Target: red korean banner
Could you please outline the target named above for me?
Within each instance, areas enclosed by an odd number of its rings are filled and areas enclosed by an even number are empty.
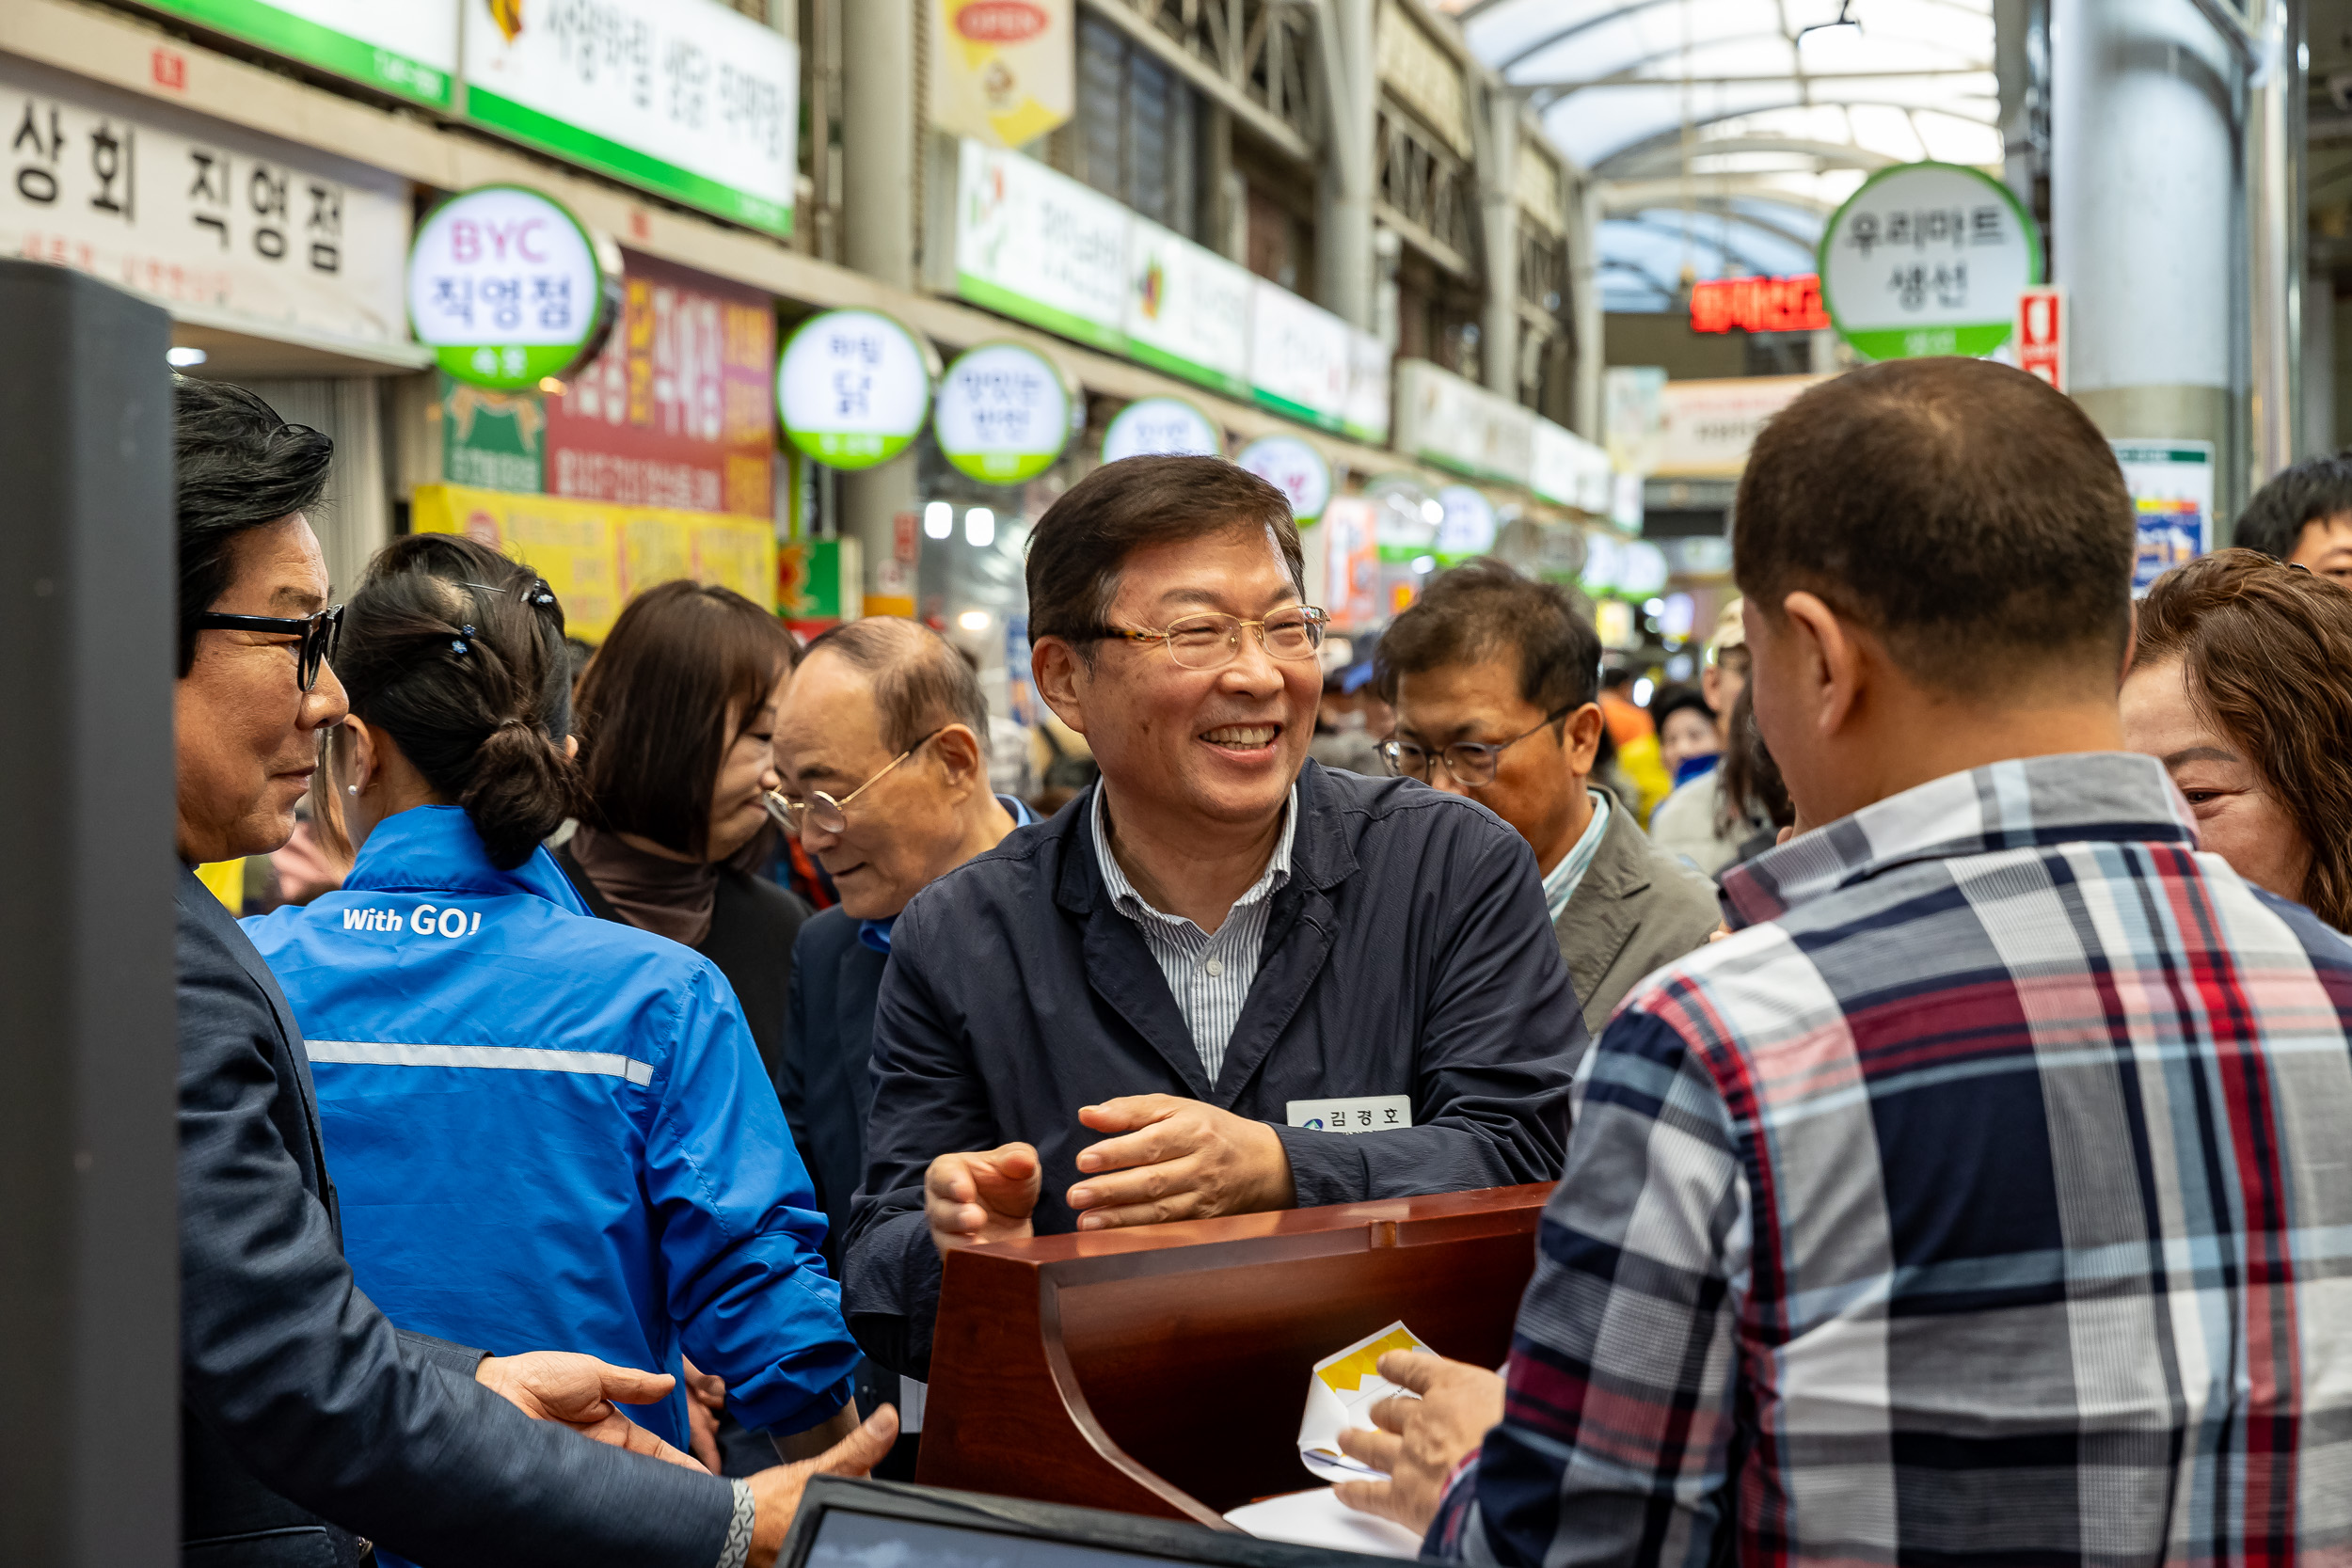
[[[604,350],[547,402],[547,494],[622,504],[766,517],[772,515],[774,331],[771,300],[758,291],[632,252],[626,253],[624,312]]]

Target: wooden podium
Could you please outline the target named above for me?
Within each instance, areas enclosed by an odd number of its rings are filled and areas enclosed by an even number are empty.
[[[958,1251],[946,1257],[917,1478],[924,1484],[1224,1525],[1221,1513],[1251,1499],[1315,1485],[1297,1456],[1295,1438],[1314,1362],[1397,1320],[1443,1354],[1492,1368],[1502,1365],[1520,1297],[1534,1268],[1535,1227],[1550,1183],[1040,1238]]]

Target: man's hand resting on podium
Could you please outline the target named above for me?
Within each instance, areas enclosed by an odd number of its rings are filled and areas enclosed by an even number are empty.
[[[1079,1109],[1079,1120],[1090,1130],[1116,1134],[1079,1152],[1075,1163],[1085,1178],[1067,1194],[1082,1230],[1287,1209],[1295,1206],[1295,1189],[1283,1144],[1270,1126],[1201,1102],[1164,1093],[1120,1098]]]
[[[1029,1238],[1033,1233],[1030,1217],[1041,1190],[1041,1176],[1036,1149],[1026,1143],[1009,1143],[990,1151],[943,1154],[932,1161],[926,1174],[925,1209],[931,1238],[943,1255],[952,1247]]]
[[[1343,1452],[1390,1475],[1390,1481],[1340,1482],[1333,1489],[1340,1501],[1350,1508],[1385,1517],[1425,1535],[1447,1483],[1463,1459],[1478,1450],[1486,1433],[1503,1418],[1504,1381],[1500,1375],[1477,1367],[1418,1352],[1390,1352],[1378,1359],[1379,1375],[1421,1398],[1391,1397],[1374,1404],[1369,1413],[1377,1430],[1343,1431],[1339,1440]]]

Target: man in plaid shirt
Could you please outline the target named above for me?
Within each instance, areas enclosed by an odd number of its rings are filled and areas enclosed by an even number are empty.
[[[1986,362],[1927,359],[1869,367],[1809,392],[1763,433],[1740,488],[1736,572],[1746,597],[1756,718],[1805,821],[1826,823],[1723,878],[1730,936],[1638,986],[1597,1045],[1503,1378],[1433,1357],[1391,1357],[1383,1370],[1425,1396],[1390,1403],[1348,1449],[1395,1479],[1342,1488],[1344,1500],[1429,1529],[1424,1556],[1475,1561],[1703,1564],[1727,1558],[1980,1565],[2352,1558],[2352,945],[2304,910],[2254,888],[2196,845],[2192,816],[2156,759],[2122,753],[2115,695],[2128,637],[2133,515],[2109,449],[2075,406],[2026,375]]]

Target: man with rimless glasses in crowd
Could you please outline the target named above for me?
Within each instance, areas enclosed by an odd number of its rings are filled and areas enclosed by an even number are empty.
[[[1597,1037],[1617,1004],[1645,975],[1705,943],[1721,920],[1713,883],[1648,842],[1629,804],[1590,780],[1604,720],[1598,702],[1598,635],[1557,586],[1530,580],[1502,562],[1481,560],[1441,574],[1385,631],[1375,658],[1377,689],[1396,712],[1396,734],[1380,748],[1390,771],[1473,800],[1497,813],[1527,840],[1535,854],[1549,918],[1592,1033]]]
[[[897,916],[875,1022],[867,1169],[850,1231],[844,1307],[867,1354],[908,1376],[927,1376],[943,1251],[960,1245],[1048,1233],[1554,1180],[1560,1170],[1570,1076],[1588,1041],[1526,842],[1476,802],[1409,783],[1327,770],[1309,761],[1325,613],[1304,601],[1298,534],[1281,493],[1237,467],[1207,457],[1143,457],[1108,464],[1073,488],[1037,522],[1026,566],[1035,675],[1041,697],[1089,742],[1103,776],[1056,816],[940,875]]]

